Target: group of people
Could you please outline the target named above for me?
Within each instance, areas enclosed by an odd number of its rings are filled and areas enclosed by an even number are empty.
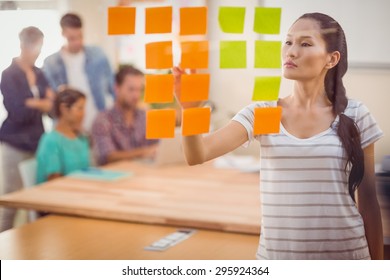
[[[93,46],[86,46],[83,41],[82,20],[77,14],[67,13],[61,19],[60,24],[66,43],[59,51],[46,58],[42,70],[34,65],[41,51],[44,39],[44,35],[40,29],[32,26],[24,28],[19,34],[20,44],[20,55],[12,60],[11,65],[2,72],[0,87],[5,108],[8,114],[0,129],[0,133],[3,179],[1,195],[22,189],[22,182],[18,167],[19,162],[35,157],[37,164],[37,183],[41,183],[96,164],[100,165],[119,160],[126,159],[153,157],[158,141],[145,139],[145,111],[138,106],[144,87],[144,74],[139,70],[129,65],[124,65],[114,74],[107,58],[100,48]],[[0,207],[0,232],[13,227],[16,210]],[[53,118],[53,130],[45,132],[42,117],[45,113]],[[115,100],[113,108],[107,108],[106,102],[107,96]]]
[[[261,147],[261,169],[260,183],[262,215],[260,241],[256,257],[263,259],[383,259],[383,237],[380,211],[376,195],[374,165],[374,144],[383,134],[367,107],[359,101],[348,99],[342,79],[348,68],[347,45],[343,29],[332,17],[318,13],[310,13],[302,16],[291,25],[282,48],[283,76],[295,82],[290,94],[273,102],[256,102],[243,109],[226,126],[204,136],[198,135],[183,137],[183,148],[189,164],[200,164],[225,154],[250,141],[259,140]],[[147,157],[153,155],[157,142],[145,140],[145,112],[137,108],[137,104],[143,89],[143,73],[129,65],[120,69],[112,82],[109,64],[100,50],[83,46],[80,18],[70,13],[62,18],[61,25],[69,44],[46,60],[42,71],[33,65],[42,45],[43,34],[35,28],[27,28],[20,33],[21,53],[3,73],[1,87],[8,115],[0,131],[2,146],[6,193],[17,189],[15,163],[35,155],[38,161],[38,178],[39,182],[63,175],[72,170],[90,165],[89,139],[82,135],[83,128],[90,129],[93,150],[99,164],[136,157]],[[279,133],[254,135],[253,128],[255,109],[277,106],[283,107]],[[180,80],[187,70],[174,66],[175,96],[183,109],[203,106],[199,102],[180,103]],[[43,135],[42,114],[53,112],[57,118],[53,131]],[[116,97],[115,105],[112,109],[105,111],[105,93]],[[2,230],[10,227],[12,215],[8,214],[6,224],[2,219]]]

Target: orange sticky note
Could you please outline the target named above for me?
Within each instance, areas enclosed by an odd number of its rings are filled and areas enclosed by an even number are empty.
[[[146,138],[149,139],[170,138],[174,138],[175,131],[176,115],[176,111],[173,109],[161,109],[157,110],[151,110],[147,111],[146,118]]]
[[[207,7],[186,7],[180,9],[180,35],[202,35],[206,34],[207,28]]]
[[[135,23],[136,9],[133,7],[108,7],[108,35],[135,34]]]
[[[182,135],[187,136],[201,134],[209,132],[210,124],[211,108],[191,108],[183,110],[182,121]]]
[[[144,101],[148,103],[168,103],[173,102],[174,98],[173,91],[174,93],[174,79],[173,75],[168,74],[166,75],[145,75],[145,90]]]
[[[187,102],[200,101],[207,100],[209,95],[210,78],[210,74],[193,74],[189,75],[182,75],[181,80],[181,95],[180,100],[183,102]]]
[[[154,7],[152,8],[146,8],[145,11],[145,33],[147,34],[160,33],[171,33],[172,31],[172,7]]]
[[[209,45],[208,41],[190,41],[186,42],[181,42],[181,68],[199,69],[203,69],[208,68],[209,50]]]
[[[163,69],[172,68],[173,66],[172,43],[171,41],[166,41],[164,42],[155,42],[146,44],[146,69]]]
[[[279,133],[280,129],[280,122],[281,120],[282,108],[279,106],[275,107],[259,108],[255,108],[254,115],[254,133],[255,135],[262,134]]]

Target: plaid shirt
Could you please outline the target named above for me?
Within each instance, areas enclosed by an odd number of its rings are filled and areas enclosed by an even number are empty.
[[[146,122],[146,114],[144,110],[137,109],[134,113],[134,120],[131,126],[126,125],[122,112],[115,106],[111,109],[100,113],[95,120],[92,129],[93,149],[98,164],[101,165],[107,163],[107,158],[109,154],[115,151],[121,151],[130,150],[150,145],[157,143],[158,140],[148,140],[145,138]]]

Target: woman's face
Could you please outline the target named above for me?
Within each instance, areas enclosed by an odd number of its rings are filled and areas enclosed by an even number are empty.
[[[282,48],[283,76],[288,79],[304,81],[314,79],[326,74],[326,72],[329,68],[329,63],[331,59],[331,55],[326,51],[326,44],[321,35],[319,25],[315,20],[309,19],[300,19],[295,22],[289,30],[286,39]]]
[[[41,52],[42,47],[43,43],[43,38],[42,38],[37,41],[33,43],[25,45],[21,44],[21,50],[23,59],[27,60],[27,62],[31,65],[35,65],[35,63]]]
[[[82,123],[84,118],[85,102],[85,98],[79,98],[70,108],[66,107],[65,104],[62,104],[62,109],[61,118],[66,121],[71,128],[77,132],[81,130]]]

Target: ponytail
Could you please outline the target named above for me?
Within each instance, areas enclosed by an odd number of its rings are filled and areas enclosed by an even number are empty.
[[[354,120],[344,114],[344,111],[348,105],[348,101],[342,79],[346,72],[348,67],[346,38],[343,30],[337,22],[329,16],[319,13],[313,13],[309,14],[304,14],[301,18],[305,18],[312,19],[318,22],[322,31],[322,36],[326,43],[328,53],[336,51],[340,52],[340,60],[337,65],[330,69],[325,76],[325,90],[328,98],[332,103],[334,115],[339,116],[339,121],[337,129],[337,133],[347,156],[347,161],[345,167],[345,172],[351,171],[348,180],[348,190],[351,197],[355,202],[355,192],[363,178],[364,172],[364,154],[361,145],[360,132]]]

